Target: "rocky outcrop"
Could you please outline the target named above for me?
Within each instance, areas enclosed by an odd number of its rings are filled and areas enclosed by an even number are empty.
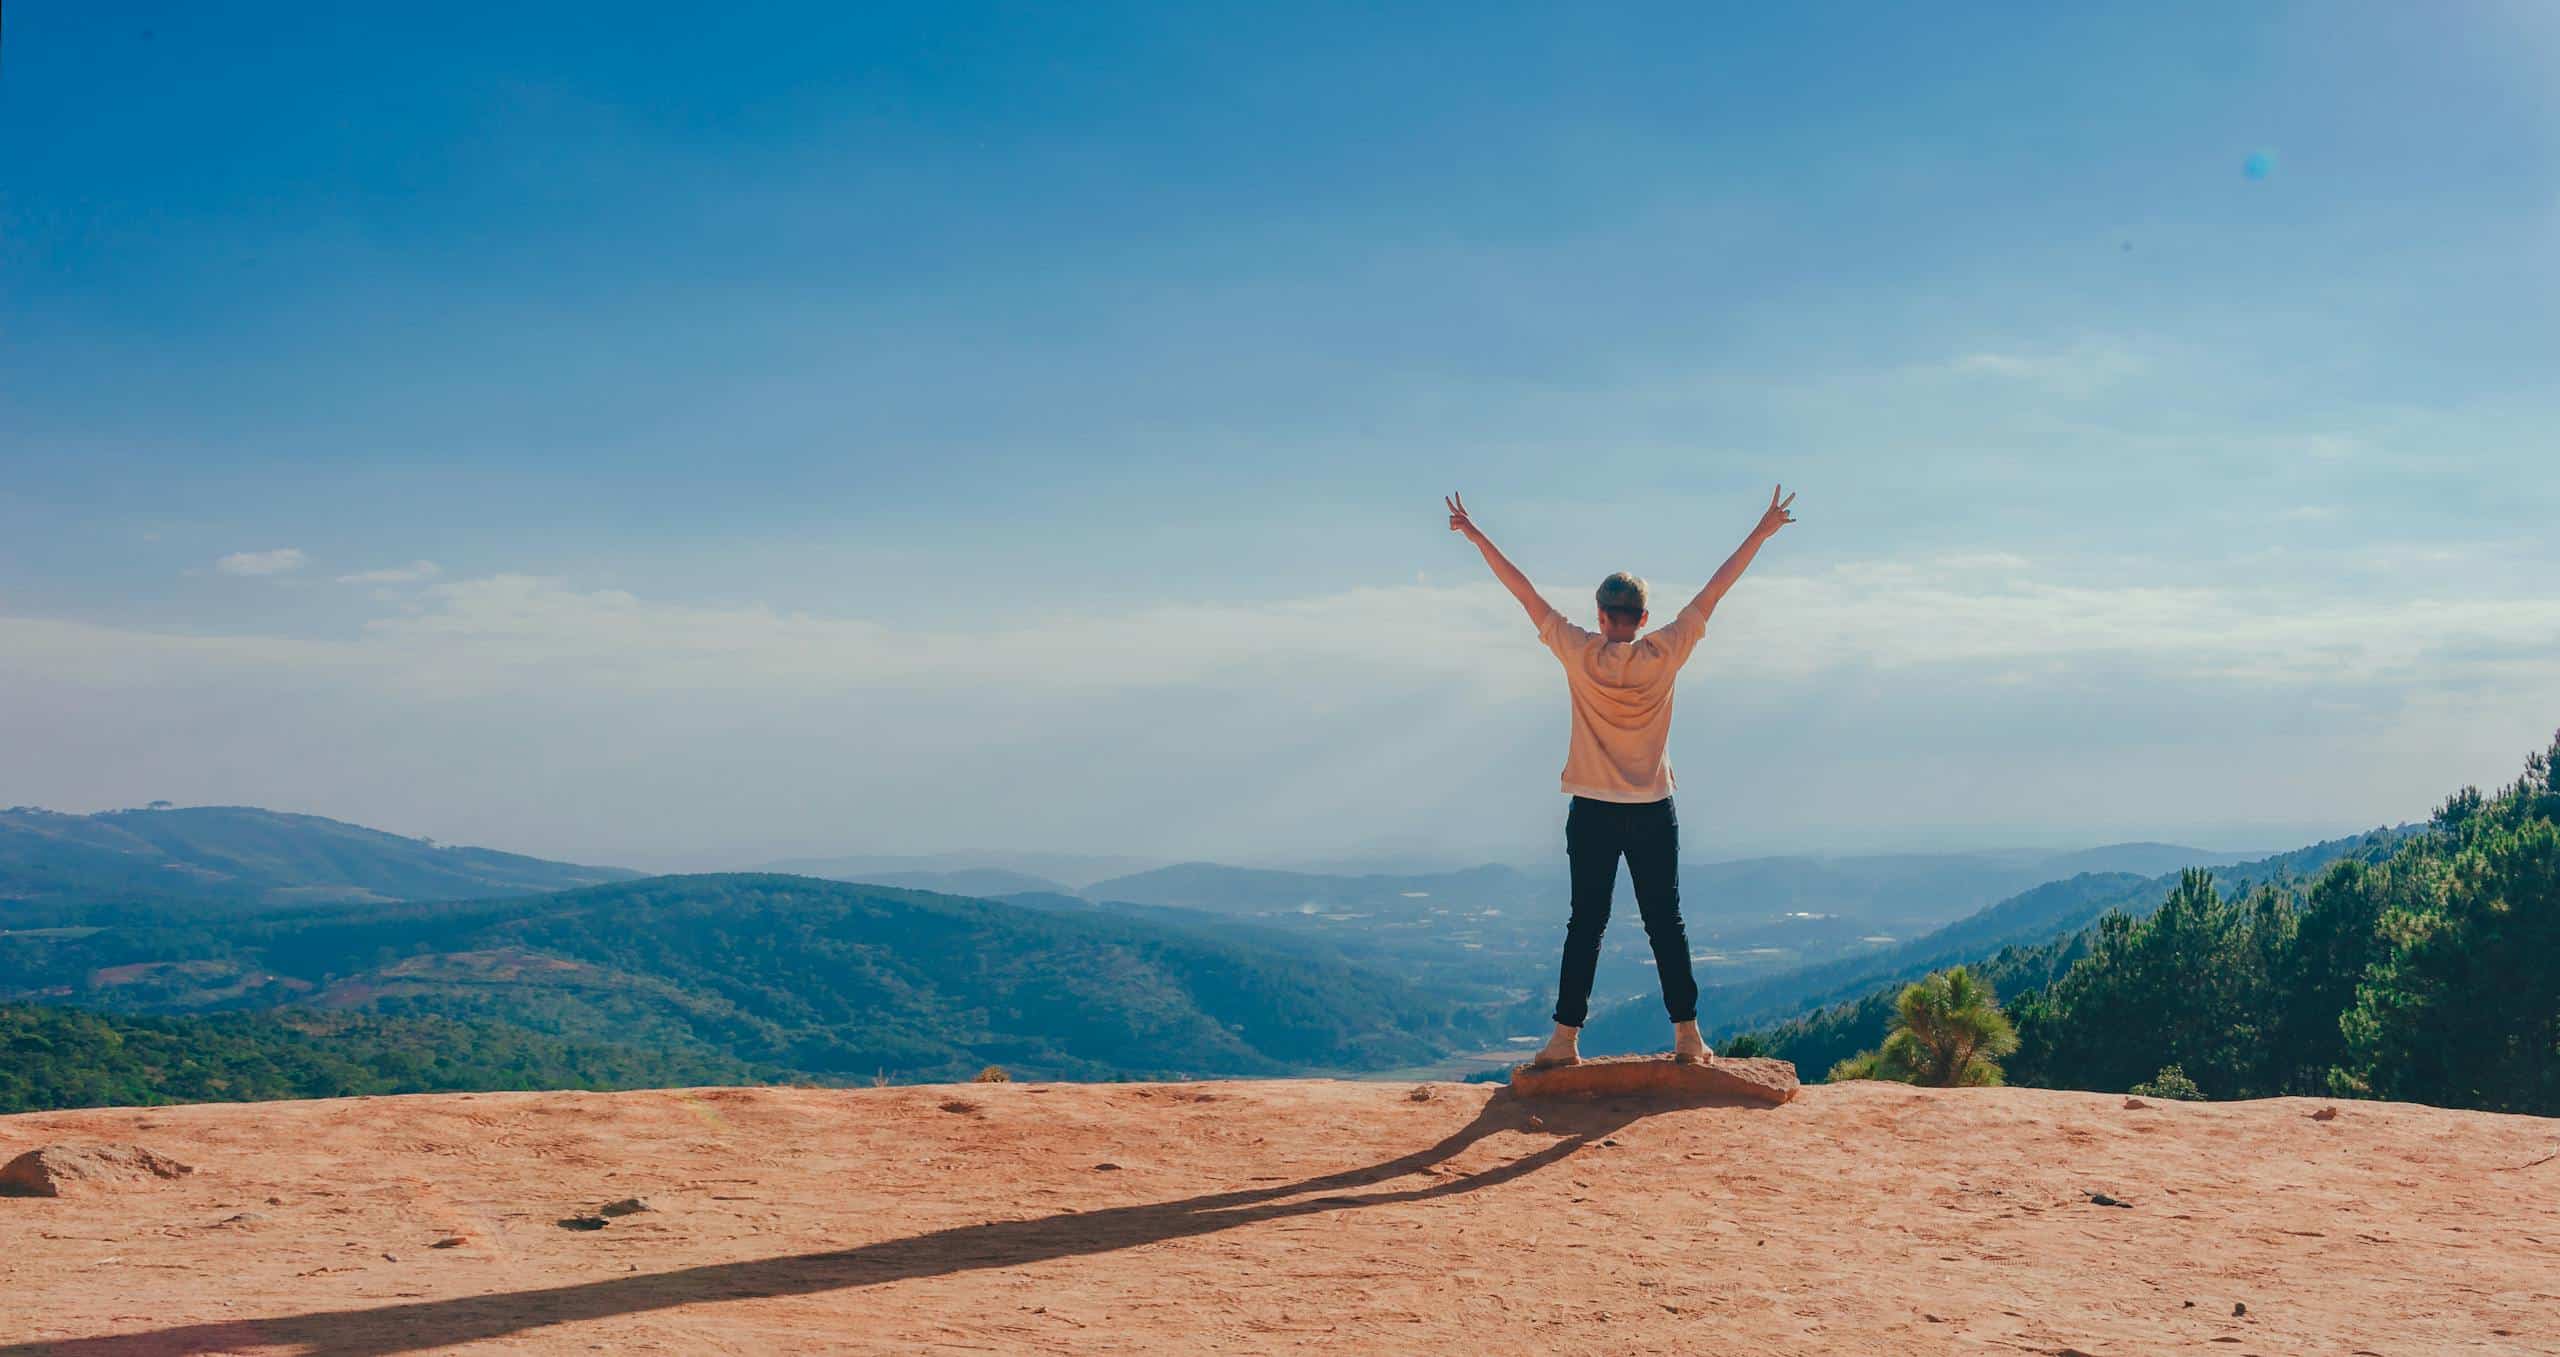
[[[0,1196],[53,1197],[151,1184],[188,1175],[192,1167],[135,1145],[100,1144],[96,1145],[48,1145],[22,1153],[0,1168]]]

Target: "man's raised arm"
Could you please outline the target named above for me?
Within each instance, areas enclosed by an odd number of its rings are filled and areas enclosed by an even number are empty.
[[[1520,603],[1534,624],[1542,624],[1553,608],[1536,590],[1524,574],[1505,557],[1473,523],[1461,496],[1444,497],[1449,513],[1449,529],[1461,533],[1478,548],[1496,577]]]
[[[1704,616],[1711,615],[1717,605],[1748,568],[1760,547],[1784,526],[1795,521],[1789,510],[1795,496],[1787,493],[1782,500],[1780,487],[1774,489],[1769,507],[1746,539],[1728,558],[1688,606]]]

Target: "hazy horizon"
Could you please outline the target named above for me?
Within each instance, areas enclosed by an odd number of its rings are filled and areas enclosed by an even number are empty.
[[[1257,869],[1345,875],[1421,875],[1495,865],[1530,871],[1563,870],[1557,855],[1537,852],[1467,855],[1415,844],[1306,855],[1240,854],[1212,859],[1092,846],[1080,848],[1030,848],[993,843],[899,852],[825,848],[766,855],[666,848],[614,858],[580,856],[528,843],[459,842],[416,833],[395,825],[369,824],[362,827],[431,840],[442,846],[492,849],[552,860],[666,873],[778,870],[817,864],[877,864],[862,871],[953,871],[995,867],[1048,877],[1079,889],[1093,881],[1191,862]],[[1843,859],[1918,856],[2038,859],[2144,843],[2166,844],[2229,857],[2256,858],[2422,818],[2414,815],[2362,826],[2264,826],[2256,837],[2236,828],[2176,836],[1944,836],[1923,834],[1897,840],[1829,839],[1736,846],[1690,859],[1698,865],[1771,858]],[[233,808],[158,802],[79,808],[24,803],[8,807],[78,815]],[[344,819],[310,807],[262,806],[251,809]]]
[[[249,18],[169,5],[11,10],[0,131],[0,800],[81,812],[160,799],[305,811],[440,840],[634,867],[993,847],[1263,863],[1402,855],[1536,864],[1559,853],[1565,703],[1555,665],[1439,508],[1451,489],[1569,616],[1619,567],[1675,600],[1705,579],[1783,479],[1800,515],[1718,612],[1681,684],[1671,749],[1690,858],[2153,841],[2267,851],[2420,816],[2462,784],[2503,784],[2560,723],[2560,483],[2548,473],[2560,383],[2560,9],[2491,2],[2426,7],[1994,6],[1958,13],[1607,7],[978,10],[967,6],[452,6],[397,15],[280,4]]]

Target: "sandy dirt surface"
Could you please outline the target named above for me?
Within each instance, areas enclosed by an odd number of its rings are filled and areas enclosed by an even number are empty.
[[[188,1178],[85,1197],[0,1200],[0,1357],[125,1354],[1012,1352],[1932,1352],[2369,1354],[2560,1352],[2560,1122],[2354,1102],[2322,1121],[2315,1101],[2126,1108],[2121,1097],[2026,1090],[1921,1090],[1881,1083],[1811,1088],[1785,1107],[1527,1106],[1481,1086],[1278,1081],[1167,1085],[1029,1085],[457,1095],[43,1114],[0,1118],[0,1159],[44,1143],[135,1143],[196,1166]],[[556,1222],[635,1195],[655,1208],[584,1231]]]

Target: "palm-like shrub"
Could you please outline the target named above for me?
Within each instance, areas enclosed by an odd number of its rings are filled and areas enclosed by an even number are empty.
[[[1880,1048],[1841,1060],[1831,1070],[1830,1079],[1882,1079],[1939,1087],[1999,1085],[2004,1081],[1997,1060],[2017,1050],[2018,1038],[1990,986],[1961,965],[1914,982],[1900,993],[1886,1040]]]
[[[1881,1051],[1884,1065],[1908,1072],[1912,1083],[1938,1087],[1998,1085],[2004,1081],[1997,1060],[2017,1050],[2018,1038],[1990,986],[1961,966],[1934,974],[1905,988],[1899,997],[1892,1027]]]

